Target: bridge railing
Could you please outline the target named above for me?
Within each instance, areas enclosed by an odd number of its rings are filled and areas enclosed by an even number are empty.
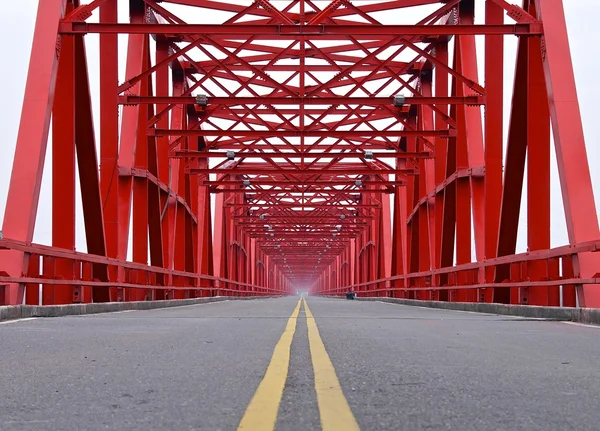
[[[600,241],[591,241],[572,246],[565,246],[547,250],[529,252],[428,271],[418,272],[378,279],[340,287],[322,288],[316,291],[317,294],[340,296],[354,290],[359,296],[390,297],[421,300],[463,302],[501,302],[514,304],[574,307],[578,305],[576,292],[577,286],[596,284],[600,284],[600,272],[583,277],[576,275],[576,263],[578,255],[600,251]],[[503,301],[497,300],[502,296]]]
[[[101,302],[94,298],[103,297],[118,301],[141,301],[219,296],[273,296],[285,294],[280,290],[203,274],[173,270],[141,263],[129,262],[106,257],[36,244],[29,244],[8,239],[0,239],[0,289],[9,284],[25,284],[25,303],[33,305],[49,305],[57,303],[54,298],[57,289],[62,289],[60,303],[78,303]],[[7,250],[22,251],[28,258],[29,264],[27,270],[19,276],[9,274],[2,270],[2,253]],[[66,288],[72,291],[72,301],[64,301]],[[39,295],[39,286],[44,286],[41,302]]]

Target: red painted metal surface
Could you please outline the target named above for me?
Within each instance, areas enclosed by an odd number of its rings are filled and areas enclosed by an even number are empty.
[[[81,6],[78,0],[43,0],[40,4],[0,248],[0,304],[129,301],[220,295],[281,295],[303,290],[335,296],[353,288],[361,295],[393,296],[416,299],[600,307],[600,237],[561,0],[524,0],[522,7],[499,0],[281,1],[129,0],[129,20],[118,23],[118,0],[96,0]],[[550,137],[554,138],[570,246],[550,250]],[[50,214],[38,208],[44,158],[50,133],[52,137],[52,247],[32,244],[35,219]],[[503,140],[505,37],[519,38],[508,138]],[[85,35],[100,34],[100,121],[93,116]],[[75,252],[75,181],[80,183],[88,254]],[[527,254],[515,254],[525,167],[527,171]],[[119,82],[118,34],[128,34],[125,81]],[[475,4],[483,6],[484,24],[474,23]],[[477,53],[475,35],[485,38],[485,56]]]

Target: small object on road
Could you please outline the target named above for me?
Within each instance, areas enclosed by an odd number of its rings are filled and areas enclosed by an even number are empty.
[[[357,297],[356,292],[350,291],[346,293],[346,299],[353,300]]]

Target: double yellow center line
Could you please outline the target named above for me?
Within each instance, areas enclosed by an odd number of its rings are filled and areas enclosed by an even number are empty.
[[[314,373],[315,386],[322,430],[342,430],[346,431],[359,430],[358,424],[343,393],[335,371],[320,335],[314,318],[305,300],[301,298],[296,306],[276,347],[264,377],[260,383],[239,425],[238,430],[274,430],[276,425],[278,412],[288,373],[291,346],[301,305],[304,307],[307,321],[309,345]]]

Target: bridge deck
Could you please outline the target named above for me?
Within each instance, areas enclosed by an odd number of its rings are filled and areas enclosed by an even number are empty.
[[[272,358],[273,351],[298,303],[298,297],[249,301],[232,301],[169,309],[10,322],[0,325],[0,400],[0,416],[3,430],[82,429],[109,429],[132,430],[174,429],[236,430]],[[345,301],[310,297],[306,300],[355,419],[362,430],[517,430],[595,429],[600,418],[597,400],[600,396],[598,329],[555,322],[417,308],[375,302]],[[290,366],[277,420],[277,430],[319,429],[319,404],[317,400],[311,354],[323,365],[323,354],[314,343],[310,350],[305,306],[301,306],[291,347]],[[332,390],[322,402],[323,409],[334,407],[341,395]],[[258,417],[277,405],[275,396],[258,410]],[[265,377],[264,385],[273,390],[278,373]],[[342,401],[340,413],[331,420],[339,425],[346,418]],[[250,412],[249,424],[262,420]],[[324,365],[320,377],[330,378]]]

